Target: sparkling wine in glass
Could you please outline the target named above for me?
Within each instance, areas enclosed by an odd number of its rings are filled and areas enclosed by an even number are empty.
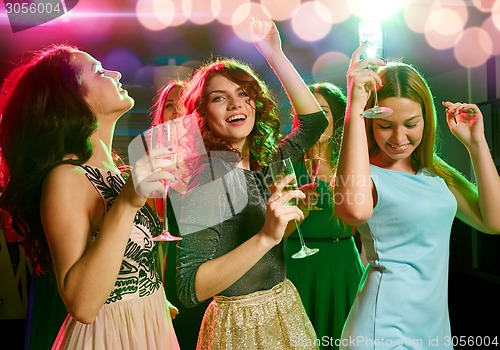
[[[161,148],[166,149],[167,154],[161,157],[175,164],[177,160],[177,149],[178,143],[176,129],[176,121],[172,120],[153,127],[144,133],[149,150]],[[181,240],[181,237],[172,235],[169,231],[168,227],[167,210],[167,197],[170,186],[170,181],[164,179],[163,183],[163,187],[161,195],[162,211],[162,231],[159,235],[152,238],[153,241],[170,241]]]
[[[290,158],[287,158],[274,162],[270,164],[270,170],[272,178],[274,183],[278,182],[285,177],[290,174],[294,174],[295,180],[291,182],[285,186],[285,190],[297,190],[298,186],[292,162]],[[305,243],[300,227],[300,225],[297,220],[294,220],[296,225],[297,231],[301,244],[301,250],[291,256],[295,259],[311,256],[320,250],[317,248],[308,248]],[[294,205],[298,205],[298,200],[295,198],[290,201],[291,203],[288,204]]]
[[[319,172],[320,166],[324,159],[321,158],[320,149],[320,143],[319,141],[313,145],[305,154],[304,159],[304,163],[311,182],[315,182]],[[323,210],[323,208],[318,207],[316,203],[308,205],[308,210]]]
[[[359,23],[359,40],[361,44],[367,43],[368,45],[363,55],[367,58],[381,58],[383,49],[383,35],[381,21],[370,19],[362,19]],[[389,116],[393,113],[391,108],[378,106],[377,86],[374,86],[374,106],[364,111],[363,115],[367,118],[383,118]],[[369,64],[367,68],[376,72],[379,66],[375,65]]]

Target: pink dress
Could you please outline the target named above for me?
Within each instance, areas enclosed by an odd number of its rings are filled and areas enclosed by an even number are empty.
[[[168,309],[168,304],[162,285],[162,281],[157,269],[158,243],[151,240],[152,236],[161,233],[160,222],[149,206],[145,205],[136,215],[124,255],[120,271],[113,290],[92,324],[82,324],[68,315],[65,320],[51,349],[122,349],[179,349]],[[121,174],[89,166],[83,165],[87,177],[101,196],[107,212],[110,208],[123,186],[125,181]]]

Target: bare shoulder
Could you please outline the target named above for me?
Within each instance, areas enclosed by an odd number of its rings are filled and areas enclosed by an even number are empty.
[[[46,177],[46,181],[58,181],[62,180],[66,178],[74,180],[81,177],[86,172],[80,167],[75,165],[69,164],[62,164],[55,167],[49,171]]]
[[[90,229],[94,229],[98,227],[104,213],[104,209],[101,197],[91,182],[87,179],[85,170],[78,166],[68,164],[64,164],[54,168],[45,176],[41,196],[41,212],[42,218],[46,232],[54,235],[54,232],[59,232],[60,227],[72,227],[72,232],[76,233],[75,224],[81,231],[83,236],[86,236]]]
[[[86,177],[85,172],[81,167],[69,164],[62,164],[49,171],[49,173],[45,176],[43,184],[43,192],[62,198],[71,193],[72,197],[79,193],[84,193],[93,190],[93,187]]]

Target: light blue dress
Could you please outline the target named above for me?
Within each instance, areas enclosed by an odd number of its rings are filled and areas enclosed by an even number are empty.
[[[378,199],[371,218],[368,222],[358,227],[368,260],[370,264],[364,274],[354,303],[343,330],[341,349],[440,349],[453,349],[449,343],[451,335],[448,308],[448,275],[449,243],[452,224],[457,210],[457,204],[453,195],[441,178],[430,174],[425,168],[414,175],[406,172],[385,169],[371,165],[371,176],[376,188]]]

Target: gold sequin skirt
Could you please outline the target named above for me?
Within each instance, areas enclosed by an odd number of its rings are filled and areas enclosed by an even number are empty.
[[[318,349],[316,334],[303,306],[300,296],[291,281],[286,279],[269,290],[256,292],[246,295],[234,297],[215,296],[213,301],[209,304],[203,319],[197,343],[197,350],[219,350],[260,349],[264,350]]]

